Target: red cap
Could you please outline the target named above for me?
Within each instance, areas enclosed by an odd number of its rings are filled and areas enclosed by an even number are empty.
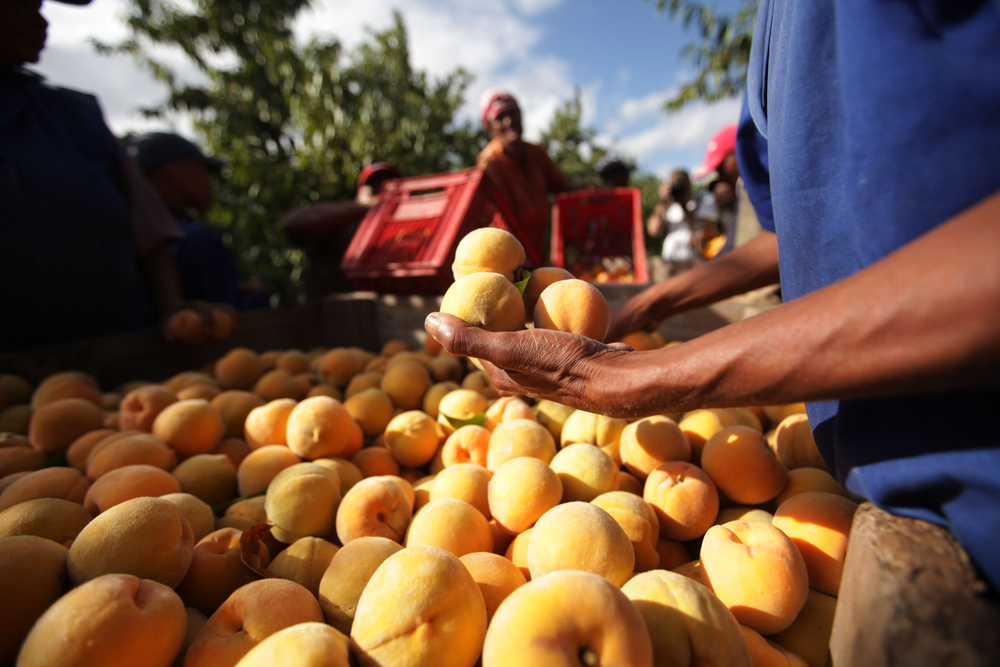
[[[386,162],[378,162],[366,166],[360,173],[357,183],[357,187],[362,188],[372,176],[380,173],[391,178],[402,178],[402,174],[398,169]]]
[[[700,180],[719,168],[724,159],[731,153],[735,152],[736,146],[737,123],[724,128],[716,133],[710,140],[707,145],[705,157],[702,164],[692,172],[692,177],[696,180]]]
[[[515,98],[505,91],[490,89],[485,92],[480,100],[481,120],[484,129],[489,130],[490,122],[495,119],[503,112],[511,109],[515,109],[519,111],[519,106]]]

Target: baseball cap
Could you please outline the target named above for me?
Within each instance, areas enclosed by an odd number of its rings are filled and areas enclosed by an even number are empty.
[[[369,165],[362,169],[357,182],[357,187],[360,188],[366,184],[374,175],[381,175],[387,180],[393,178],[402,178],[401,172],[395,167],[385,162],[377,162]]]
[[[489,130],[490,122],[498,117],[502,112],[513,109],[520,111],[519,106],[515,98],[508,92],[496,89],[489,89],[483,93],[480,102],[481,121],[484,128]]]
[[[80,6],[89,4],[92,0],[55,0],[64,4],[80,5]]]
[[[701,180],[719,168],[726,156],[736,151],[736,143],[737,124],[732,124],[717,132],[710,140],[707,145],[705,157],[702,164],[692,172],[692,177],[696,180]]]
[[[128,150],[142,171],[147,173],[164,164],[185,157],[191,157],[200,161],[213,170],[219,170],[228,163],[217,158],[207,156],[192,142],[176,134],[157,132],[147,134],[139,137],[130,142]]]

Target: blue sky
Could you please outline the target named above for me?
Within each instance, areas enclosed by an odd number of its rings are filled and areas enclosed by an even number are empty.
[[[490,87],[505,87],[518,97],[524,113],[527,138],[534,138],[549,122],[555,109],[571,98],[578,87],[584,100],[584,124],[597,130],[600,144],[636,160],[641,170],[663,176],[676,167],[694,168],[701,160],[707,141],[716,130],[738,118],[738,100],[728,100],[710,106],[694,105],[676,114],[663,114],[661,105],[691,73],[679,53],[694,35],[655,11],[653,2],[641,0],[313,0],[313,7],[299,16],[294,30],[302,42],[312,37],[335,36],[350,48],[365,38],[365,28],[383,29],[389,26],[394,8],[401,12],[409,32],[413,65],[439,77],[461,66],[475,75],[463,113],[475,118],[481,92]],[[94,0],[85,9],[46,1],[42,11],[50,21],[48,46],[37,69],[55,83],[95,93],[100,99],[110,126],[116,131],[162,129],[165,123],[144,121],[134,110],[161,100],[166,91],[126,59],[97,56],[87,41],[92,37],[112,42],[127,36],[120,19],[125,0]],[[178,51],[161,51],[158,55],[191,80],[198,76]],[[181,116],[168,123],[176,131],[190,135],[190,124]],[[719,4],[729,7],[735,0],[722,0]]]

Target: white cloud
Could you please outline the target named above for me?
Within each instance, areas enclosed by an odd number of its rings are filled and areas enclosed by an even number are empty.
[[[514,5],[523,13],[530,15],[538,14],[551,9],[561,4],[564,0],[512,0]]]

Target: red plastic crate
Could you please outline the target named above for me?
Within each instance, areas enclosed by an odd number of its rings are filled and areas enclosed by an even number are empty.
[[[640,190],[631,187],[561,194],[556,198],[552,212],[551,262],[555,266],[567,269],[579,278],[595,282],[644,284],[649,282],[641,207]]]
[[[523,239],[518,222],[483,171],[474,168],[455,172],[407,178],[389,182],[380,200],[364,218],[342,259],[341,268],[357,289],[400,294],[443,294],[454,280],[451,268],[457,243],[473,229],[490,226],[506,230]],[[528,265],[537,266],[540,259],[526,248]]]

